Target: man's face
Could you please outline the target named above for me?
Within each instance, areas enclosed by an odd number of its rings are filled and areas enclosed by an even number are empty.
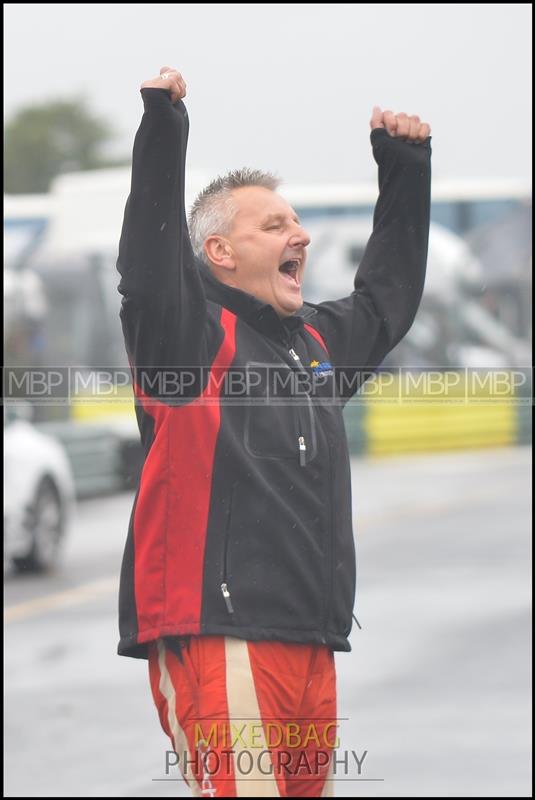
[[[232,251],[231,262],[234,268],[227,272],[227,282],[271,305],[280,316],[289,316],[299,310],[303,303],[301,287],[306,261],[306,249],[311,239],[302,227],[295,212],[283,198],[271,190],[261,187],[243,187],[232,191],[233,202],[237,210],[230,233],[226,238]]]

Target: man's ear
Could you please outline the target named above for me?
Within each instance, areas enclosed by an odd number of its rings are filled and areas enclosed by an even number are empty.
[[[233,249],[227,239],[220,236],[214,235],[208,237],[204,243],[204,250],[211,263],[220,268],[233,271],[236,266]]]

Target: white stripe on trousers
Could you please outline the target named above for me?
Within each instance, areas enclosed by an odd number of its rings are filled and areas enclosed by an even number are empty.
[[[176,695],[174,687],[166,665],[165,656],[166,652],[165,643],[160,639],[157,640],[158,656],[158,660],[160,675],[159,690],[165,698],[167,703],[168,724],[172,735],[172,740],[175,751],[178,755],[180,761],[183,759],[185,753],[188,760],[187,763],[191,765],[191,758],[186,735],[178,720],[176,713]],[[198,783],[196,779],[192,774],[188,780],[187,773],[187,767],[185,771],[181,768],[182,773],[194,797],[201,797],[201,791]]]
[[[229,637],[225,638],[227,695],[229,718],[233,727],[251,729],[251,724],[259,723],[260,734],[257,747],[264,751],[268,750],[265,738],[248,650],[247,641]],[[266,774],[273,767],[258,763],[258,750],[252,752],[252,759],[247,759],[247,779],[239,780],[237,767],[240,763],[239,754],[248,748],[239,741],[234,747],[234,768],[237,797],[280,797],[277,783],[273,775]],[[252,760],[252,769],[248,770]]]

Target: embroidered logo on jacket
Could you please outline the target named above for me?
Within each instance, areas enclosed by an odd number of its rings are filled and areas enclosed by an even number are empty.
[[[332,375],[334,374],[333,368],[331,362],[327,361],[320,362],[316,360],[310,362],[310,366],[314,375],[320,377]]]

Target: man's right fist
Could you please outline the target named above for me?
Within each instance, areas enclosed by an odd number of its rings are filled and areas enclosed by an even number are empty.
[[[176,70],[166,66],[161,68],[159,77],[143,82],[140,88],[155,88],[168,90],[173,104],[186,95],[186,84],[180,73]]]

